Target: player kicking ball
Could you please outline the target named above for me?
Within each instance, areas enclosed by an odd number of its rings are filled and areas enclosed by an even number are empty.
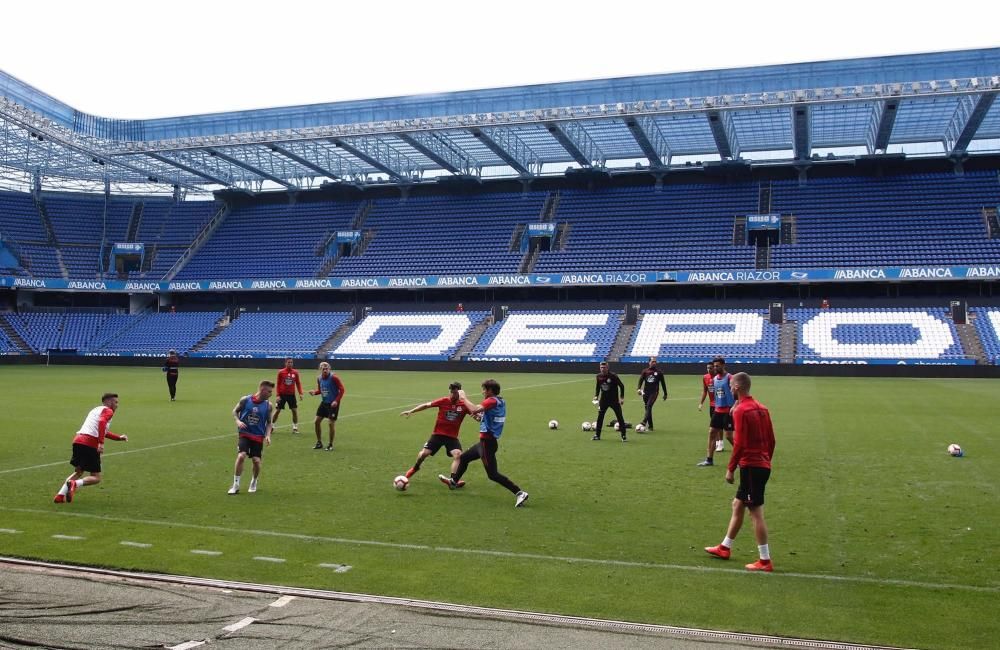
[[[459,438],[459,431],[465,416],[469,414],[463,399],[464,395],[461,382],[453,382],[448,386],[449,395],[414,407],[401,413],[400,416],[407,417],[415,413],[432,408],[438,408],[438,413],[432,434],[419,452],[415,463],[405,474],[406,479],[410,479],[420,468],[425,459],[436,454],[439,449],[443,447],[452,459],[451,473],[457,471],[462,448]]]
[[[272,428],[272,406],[269,400],[275,385],[272,381],[261,381],[256,393],[242,397],[233,410],[238,436],[238,452],[235,464],[233,484],[228,491],[229,496],[238,494],[245,460],[250,457],[253,465],[251,482],[248,491],[251,495],[257,491],[262,462],[263,445],[270,445]]]
[[[117,393],[106,393],[101,397],[102,405],[94,408],[88,413],[83,424],[73,440],[71,464],[75,470],[64,482],[52,501],[56,503],[72,502],[78,489],[99,484],[102,479],[101,456],[103,452],[105,438],[125,442],[129,441],[127,435],[119,435],[110,431],[110,424],[120,402]],[[90,476],[82,477],[86,471]]]

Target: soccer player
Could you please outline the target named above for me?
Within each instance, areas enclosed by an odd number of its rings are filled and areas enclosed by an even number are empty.
[[[459,393],[462,401],[468,411],[480,421],[480,441],[461,455],[457,469],[449,476],[439,475],[439,480],[451,489],[462,488],[465,484],[462,478],[470,462],[481,459],[489,479],[501,485],[516,495],[514,507],[521,507],[529,497],[528,493],[522,490],[507,477],[499,472],[496,457],[498,441],[502,434],[506,417],[506,402],[500,395],[501,385],[494,379],[486,379],[481,386],[484,399],[479,405],[475,405],[465,397],[464,393]]]
[[[595,396],[599,408],[596,431],[591,440],[601,441],[601,433],[606,412],[610,407],[617,418],[621,438],[623,442],[627,441],[625,425],[625,420],[622,414],[621,406],[624,402],[625,388],[618,375],[610,371],[608,362],[600,362],[599,367],[599,372],[596,377]]]
[[[652,411],[661,386],[663,390],[663,400],[667,400],[668,396],[665,375],[658,369],[656,357],[650,357],[647,368],[642,371],[638,382],[637,393],[642,397],[645,407],[645,414],[641,423],[649,431],[654,431]]]
[[[706,367],[706,371],[702,379],[703,389],[698,408],[700,412],[703,408],[706,397],[708,398],[710,407],[708,412],[711,423],[711,417],[714,413],[714,399],[715,401],[713,386],[714,367],[712,363],[708,363]]]
[[[262,461],[263,445],[270,445],[272,428],[271,413],[272,406],[269,400],[275,385],[269,381],[265,380],[260,382],[257,392],[241,398],[233,410],[238,436],[238,453],[235,464],[233,484],[228,491],[229,496],[239,493],[244,461],[249,456],[252,462],[252,477],[248,492],[252,494],[257,490]]]
[[[724,358],[718,356],[713,362],[713,375],[712,389],[714,396],[714,404],[709,433],[709,438],[706,458],[698,466],[709,467],[714,465],[714,453],[724,450],[723,434],[732,444],[733,440],[733,422],[730,411],[735,402],[735,399],[730,386],[731,375],[726,371]]]
[[[179,357],[175,349],[170,349],[163,365],[162,369],[166,374],[166,379],[171,401],[175,401],[176,397],[176,387],[179,374]]]
[[[110,431],[110,425],[119,403],[118,393],[104,393],[101,399],[102,405],[94,408],[89,412],[73,440],[70,464],[74,467],[74,472],[65,479],[54,499],[55,503],[72,502],[78,488],[100,484],[102,478],[101,456],[103,452],[105,438],[125,442],[129,441],[127,435],[119,435]],[[81,478],[86,471],[91,475]]]
[[[323,450],[322,440],[321,425],[324,419],[329,419],[329,443],[325,449],[332,452],[335,433],[335,424],[339,414],[339,410],[343,397],[346,393],[344,385],[338,376],[333,373],[329,364],[324,361],[319,364],[320,374],[317,378],[317,389],[310,391],[310,395],[321,395],[321,402],[317,409],[314,423],[316,439],[314,450]]]
[[[725,479],[731,485],[734,481],[734,472],[738,467],[740,476],[739,486],[732,504],[732,514],[725,537],[719,545],[705,548],[706,552],[721,559],[730,559],[732,544],[743,524],[745,513],[749,511],[760,556],[756,562],[744,566],[748,571],[773,571],[768,542],[768,531],[764,516],[764,493],[771,471],[771,462],[775,446],[774,432],[768,409],[750,395],[751,377],[743,372],[731,376],[732,391],[738,401],[732,411],[735,428],[733,453],[729,462]]]
[[[460,382],[452,382],[448,387],[450,395],[421,404],[399,414],[405,418],[413,414],[431,408],[437,408],[438,412],[432,435],[419,452],[415,463],[405,474],[407,479],[411,478],[420,468],[423,461],[429,456],[435,455],[440,448],[444,447],[452,460],[450,473],[456,473],[463,448],[459,440],[459,431],[464,418],[469,412],[462,398],[462,386]]]
[[[293,359],[286,357],[284,367],[277,373],[277,389],[278,399],[271,424],[275,424],[282,410],[286,404],[292,413],[292,433],[298,433],[298,415],[296,393],[297,391],[299,400],[303,398],[303,390],[298,371],[294,369]]]

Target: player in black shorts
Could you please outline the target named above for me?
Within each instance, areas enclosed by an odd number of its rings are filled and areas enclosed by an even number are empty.
[[[431,408],[438,408],[438,413],[433,432],[431,436],[420,451],[414,464],[405,474],[407,479],[411,478],[420,468],[423,461],[429,456],[435,455],[440,448],[444,447],[449,456],[453,459],[451,469],[452,474],[457,470],[462,450],[458,437],[461,424],[467,414],[468,410],[461,397],[462,384],[458,382],[452,382],[449,386],[449,395],[417,406],[401,413],[402,417],[408,417],[414,413]]]

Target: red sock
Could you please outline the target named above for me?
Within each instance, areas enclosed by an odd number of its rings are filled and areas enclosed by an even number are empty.
[[[419,468],[415,467],[411,467],[405,474],[406,478],[411,478],[413,474],[417,472]]]

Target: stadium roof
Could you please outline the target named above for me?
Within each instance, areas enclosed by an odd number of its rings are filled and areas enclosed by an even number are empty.
[[[121,119],[84,114],[0,70],[0,178],[62,189],[112,188],[117,191],[169,191],[175,186],[189,191],[303,189],[326,183],[429,183],[442,176],[529,178],[564,173],[567,167],[664,171],[699,161],[742,160],[754,164],[810,165],[820,159],[896,153],[955,157],[1000,151],[1000,48],[666,74],[355,101],[144,120]]]

